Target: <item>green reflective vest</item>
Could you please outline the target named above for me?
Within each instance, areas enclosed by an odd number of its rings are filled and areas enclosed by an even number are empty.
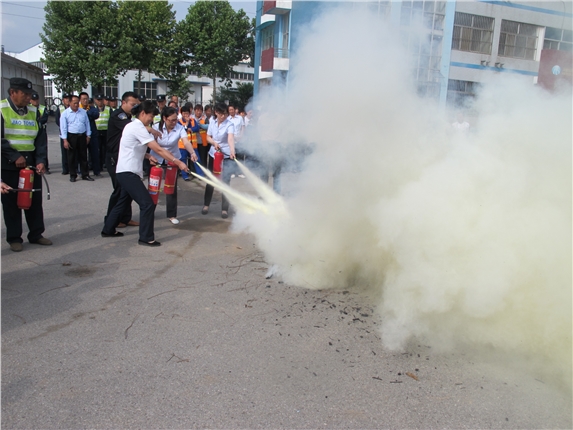
[[[39,130],[39,126],[36,120],[37,111],[35,107],[29,105],[27,114],[23,116],[17,114],[11,107],[7,99],[5,99],[0,102],[0,108],[4,123],[4,138],[8,140],[12,148],[18,151],[34,151],[35,147],[34,142]]]
[[[98,131],[106,131],[108,128],[108,122],[110,117],[111,111],[112,110],[108,107],[110,106],[105,106],[103,111],[100,111],[100,113],[99,118],[95,120],[96,127]]]

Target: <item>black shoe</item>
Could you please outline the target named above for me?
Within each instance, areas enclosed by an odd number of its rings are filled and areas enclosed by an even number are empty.
[[[145,246],[156,247],[161,245],[161,243],[157,241],[150,242],[146,242],[141,240],[138,240],[138,244],[141,245]]]
[[[105,238],[112,237],[120,237],[125,235],[121,232],[116,231],[112,234],[107,234],[102,231],[101,234],[102,237],[107,237]]]
[[[64,175],[69,175],[69,172],[64,171],[63,170],[61,174]]]
[[[49,175],[50,174],[51,174],[50,170],[48,168],[45,173]]]
[[[96,174],[93,175],[97,177],[102,177],[102,174],[100,173]]]
[[[84,176],[86,177],[82,177],[82,180],[93,181],[95,180],[93,178],[89,176]]]
[[[226,211],[222,211],[222,215],[220,216],[224,219],[227,219],[228,217],[228,212]]]
[[[76,178],[74,177],[70,177],[70,182],[76,182]]]

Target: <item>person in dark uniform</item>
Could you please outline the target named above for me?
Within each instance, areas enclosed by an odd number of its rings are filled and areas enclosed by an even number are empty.
[[[112,112],[118,109],[117,102],[117,97],[113,96],[111,96],[108,98],[109,102],[109,107],[110,107]]]
[[[55,121],[58,127],[60,127],[60,120],[62,113],[70,106],[71,95],[67,94],[62,94],[62,103],[56,111],[55,117]],[[67,151],[64,146],[63,139],[60,138],[61,155],[62,165],[62,175],[68,175],[69,173],[68,163],[67,156]]]
[[[121,138],[125,126],[132,121],[131,111],[133,107],[139,104],[138,95],[134,92],[125,92],[122,97],[122,103],[120,107],[112,112],[108,123],[106,153],[106,167],[112,181],[113,191],[110,197],[106,217],[106,220],[109,215],[117,203],[121,194],[121,187],[116,177],[116,169],[118,158]],[[118,227],[120,228],[128,226],[138,226],[139,223],[131,219],[132,215],[131,204],[125,206],[125,211],[120,215]],[[158,138],[162,135],[148,126],[148,130]]]
[[[33,166],[39,175],[44,175],[47,155],[47,141],[44,128],[39,125],[40,116],[35,106],[29,106],[32,93],[32,83],[24,78],[10,78],[9,97],[0,102],[1,118],[1,172],[2,182],[13,189],[18,188],[20,170],[29,166]],[[7,232],[7,240],[12,251],[19,252],[23,250],[22,229],[22,211],[17,205],[17,192],[10,192],[2,195],[3,214]],[[42,203],[42,180],[35,179],[33,187],[40,190],[32,193],[31,207],[24,212],[29,231],[27,238],[29,242],[41,245],[53,245],[50,240],[41,236],[45,230]]]
[[[159,114],[154,117],[154,124],[160,123],[161,119],[161,113],[166,106],[166,96],[164,95],[158,95],[157,98],[157,106],[159,110]]]
[[[99,118],[99,110],[93,105],[93,101],[85,91],[80,94],[80,107],[86,111],[90,124],[90,128],[92,132],[91,138],[88,145],[88,152],[89,156],[88,158],[90,167],[96,177],[101,176],[101,167],[99,157],[99,138],[95,121]]]

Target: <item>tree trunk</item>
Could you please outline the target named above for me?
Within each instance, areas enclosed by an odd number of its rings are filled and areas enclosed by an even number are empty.
[[[213,97],[212,95],[213,101],[213,109],[216,103],[216,74],[213,78]]]
[[[138,82],[137,89],[138,97],[141,93],[141,85],[142,71],[143,70],[139,69],[138,74]]]

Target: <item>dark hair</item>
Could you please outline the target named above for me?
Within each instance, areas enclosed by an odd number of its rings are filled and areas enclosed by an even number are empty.
[[[138,99],[138,95],[134,92],[132,91],[128,91],[130,92],[125,92],[122,96],[122,101],[126,101],[129,98],[133,98]]]
[[[165,122],[164,119],[169,117],[175,114],[177,114],[177,109],[176,109],[172,107],[164,107],[162,111],[161,112],[161,119],[159,125],[159,130],[161,131]]]
[[[194,108],[194,110],[199,109],[203,110],[203,106],[200,104],[196,104]]]
[[[75,94],[71,94],[70,96],[69,94],[69,98],[70,102],[73,98],[78,98],[79,100],[80,96]]]
[[[80,99],[82,97],[80,96],[86,95],[88,98],[89,100],[89,94],[86,92],[81,92],[79,95]]]
[[[180,110],[182,113],[185,112],[190,113],[190,107],[187,103],[186,105],[182,106]]]
[[[207,110],[212,110],[212,106],[209,104],[205,106],[204,108],[205,112]]]
[[[214,110],[215,113],[224,113],[228,114],[228,106],[224,103],[220,102],[215,105]]]
[[[146,114],[152,114],[156,115],[160,113],[158,109],[150,100],[147,100],[133,107],[132,111],[131,109],[131,114],[137,118],[142,111]]]
[[[169,107],[172,103],[176,106],[175,107],[179,106],[176,104],[178,103],[172,100],[170,101],[169,101],[168,105]]]

